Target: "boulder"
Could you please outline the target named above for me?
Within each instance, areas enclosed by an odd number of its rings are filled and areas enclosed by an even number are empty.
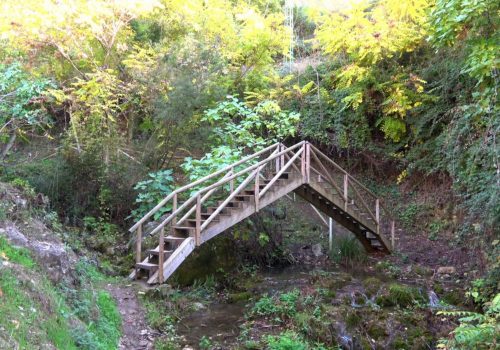
[[[320,243],[313,245],[312,248],[313,255],[316,257],[319,257],[323,255],[322,247]]]
[[[436,272],[438,273],[436,274],[443,275],[448,274],[448,275],[457,273],[455,267],[451,266],[447,266],[445,267],[439,267]]]

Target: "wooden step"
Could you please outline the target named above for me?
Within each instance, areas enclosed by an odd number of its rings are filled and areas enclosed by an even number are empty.
[[[170,244],[170,247],[175,249],[175,247],[176,247],[192,234],[194,234],[195,228],[189,227],[173,227],[174,233],[178,234],[182,234],[184,236],[175,236],[169,235],[165,237],[164,236],[164,241],[166,244]]]
[[[253,199],[254,195],[239,195],[235,196],[235,199],[239,201],[249,201],[252,197]]]
[[[152,249],[147,251],[147,254],[154,256],[159,256],[159,249],[158,247],[154,249]],[[164,259],[168,258],[173,252],[175,250],[164,250]]]

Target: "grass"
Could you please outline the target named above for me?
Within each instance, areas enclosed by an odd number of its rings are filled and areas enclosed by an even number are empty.
[[[0,308],[0,324],[9,336],[23,349],[37,348],[41,345],[51,343],[59,349],[77,349],[71,334],[66,317],[67,313],[64,303],[47,280],[43,280],[37,285],[28,285],[16,277],[11,270],[1,270],[0,275],[0,289],[2,293]],[[39,298],[33,298],[36,294]]]
[[[14,247],[10,245],[4,237],[0,237],[0,259],[12,263],[6,268],[0,268],[0,338],[6,339],[13,348],[17,346],[22,349],[43,348],[52,344],[55,348],[68,350],[77,349],[110,350],[116,349],[121,335],[121,319],[115,301],[109,293],[96,287],[102,282],[108,280],[94,266],[84,261],[80,261],[75,268],[79,278],[80,286],[78,290],[73,287],[65,287],[55,288],[38,267],[27,249]],[[77,318],[84,322],[77,322]]]
[[[24,248],[20,248],[11,246],[4,237],[0,237],[0,260],[6,260],[23,266],[29,268],[34,268],[35,264],[28,250]]]
[[[331,254],[332,260],[338,263],[342,263],[348,265],[352,265],[356,263],[362,263],[366,261],[366,253],[363,247],[355,237],[343,236],[339,236],[334,238],[333,244],[333,248]]]

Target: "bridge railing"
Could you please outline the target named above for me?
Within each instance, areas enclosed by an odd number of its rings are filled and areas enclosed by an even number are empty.
[[[173,191],[128,230],[136,235],[136,263],[142,262],[142,251],[143,229],[144,225],[153,221],[155,225],[148,235],[160,234],[159,241],[160,270],[162,265],[164,234],[167,224],[171,227],[180,225],[194,215],[196,224],[195,231],[195,241],[198,246],[201,241],[200,234],[227,205],[232,199],[243,191],[253,180],[256,195],[255,199],[257,203],[273,184],[280,175],[291,166],[298,167],[294,163],[302,152],[304,141],[288,148],[281,143],[277,143],[266,148],[211,174]],[[201,209],[213,197],[225,199],[206,220],[201,220]],[[160,218],[159,222],[154,221],[154,214],[166,206],[172,207],[171,211]],[[275,175],[273,179],[260,191],[259,180],[269,174]],[[285,163],[285,159],[289,159],[288,155],[295,150],[299,150],[290,157],[294,159]],[[191,193],[195,188],[199,189]]]
[[[345,212],[350,208],[355,208],[358,212],[366,214],[370,220],[374,223],[378,234],[384,239],[386,245],[394,249],[395,231],[395,221],[390,212],[383,204],[381,199],[374,193],[321,151],[313,145],[310,145],[311,149],[311,166],[316,174],[320,175],[322,179],[331,185],[340,198],[343,203]],[[391,244],[387,243],[389,237]]]
[[[128,230],[136,235],[136,262],[140,263],[142,259],[142,249],[143,229],[144,225],[150,222],[154,222],[153,229],[147,234],[152,235],[159,233],[160,276],[162,276],[163,248],[165,227],[179,226],[194,216],[195,226],[195,241],[197,245],[201,244],[201,233],[228,204],[239,194],[253,184],[255,205],[258,210],[259,201],[272,187],[285,172],[294,172],[302,177],[303,183],[309,183],[312,176],[319,176],[331,185],[343,202],[344,208],[355,207],[369,215],[377,227],[377,233],[390,232],[392,245],[394,245],[394,221],[389,212],[382,204],[377,196],[336,163],[315,147],[307,142],[303,141],[288,148],[280,143],[276,143],[202,178],[175,190],[164,199]],[[223,199],[205,220],[201,219],[202,206],[217,199]],[[172,207],[170,212],[166,214],[158,221],[154,221],[154,215],[166,206]],[[269,175],[273,177],[261,188],[260,179]]]

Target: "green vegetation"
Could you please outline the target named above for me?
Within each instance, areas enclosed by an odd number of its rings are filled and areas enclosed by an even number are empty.
[[[29,252],[27,249],[14,247],[8,244],[7,240],[3,237],[0,236],[0,261],[8,261],[19,264],[28,268],[34,268],[35,264],[31,257]]]
[[[52,344],[59,349],[98,349],[107,350],[115,349],[121,334],[121,319],[114,300],[109,293],[94,287],[93,284],[105,279],[95,268],[81,261],[77,268],[82,284],[78,290],[67,287],[56,289],[43,275],[40,271],[40,267],[32,260],[28,251],[10,246],[3,237],[0,237],[0,260],[10,263],[0,268],[0,297],[2,301],[0,308],[0,324],[6,333],[0,332],[0,338],[7,339],[3,336],[7,334],[22,348],[30,348],[43,344]]]
[[[336,236],[334,239],[332,248],[331,255],[332,260],[343,264],[352,266],[357,263],[363,263],[366,259],[366,254],[364,248],[356,238],[351,236]]]
[[[460,325],[452,332],[449,339],[445,339],[441,340],[442,343],[438,345],[438,348],[460,349],[463,348],[486,349],[492,349],[499,345],[500,339],[498,331],[498,327],[500,320],[500,294],[497,294],[491,301],[484,304],[485,308],[484,314],[474,312],[458,311],[443,311],[438,314],[459,318]]]
[[[30,195],[26,204],[0,202],[0,220],[24,221],[35,213],[62,236],[78,253],[97,252],[99,258],[113,257],[115,265],[130,258],[128,226],[183,183],[198,179],[276,141],[290,144],[307,139],[362,177],[372,178],[376,192],[397,202],[398,227],[408,231],[412,245],[424,236],[426,244],[451,244],[476,250],[481,259],[468,275],[455,276],[461,281],[476,279],[467,295],[472,305],[483,307],[483,313],[466,316],[450,338],[449,347],[488,345],[500,274],[498,230],[500,226],[499,145],[500,124],[498,96],[499,79],[500,3],[494,0],[365,0],[319,7],[313,1],[294,8],[294,28],[288,28],[282,1],[244,0],[129,0],[117,1],[97,0],[25,1],[3,0],[0,7],[0,179]],[[15,341],[28,345],[51,342],[61,347],[113,348],[119,336],[119,318],[109,294],[100,289],[101,277],[89,264],[78,265],[78,286],[63,285],[51,299],[63,301],[38,338],[26,339],[26,330],[34,321],[27,317],[25,326],[2,321],[5,329],[16,331]],[[282,231],[275,214],[261,213],[232,232],[238,255],[223,266],[236,266],[237,256],[256,264],[269,264],[291,260],[283,246]],[[301,330],[324,329],[317,324],[326,310],[311,307],[298,292],[260,298],[252,309],[253,316],[301,324]],[[378,304],[407,310],[427,302],[416,289],[393,283],[387,287],[373,279],[365,279],[365,290],[370,297],[378,295]],[[367,261],[363,249],[354,238],[336,238],[331,259],[350,267]],[[37,266],[26,250],[12,247],[0,236],[0,260],[17,266],[23,271],[37,271]],[[19,307],[43,307],[22,293],[15,297],[13,285],[28,291],[25,281],[2,271],[3,291]],[[292,333],[257,340],[271,349],[312,347]],[[315,297],[332,299],[347,280],[335,281],[316,275]],[[195,285],[192,299],[214,294],[218,280],[230,275],[223,268],[213,279]],[[377,263],[376,270],[397,279],[407,272],[397,264],[388,260]],[[162,319],[150,306],[151,321],[169,335],[175,319]],[[445,302],[464,305],[460,294],[442,290]],[[252,298],[242,286],[228,297],[235,302]],[[176,277],[178,282],[193,282],[202,269]],[[423,261],[407,252],[398,256],[403,264]],[[65,318],[78,317],[80,326],[57,327]],[[383,339],[383,332],[375,326],[363,330]],[[172,348],[170,338],[164,336],[157,348]],[[415,265],[414,273],[425,278],[430,272]],[[417,331],[420,344],[428,344],[428,335]],[[48,211],[32,210],[41,201]],[[156,220],[172,208],[167,207],[156,213]],[[202,256],[209,262],[213,247]],[[325,344],[320,335],[314,334],[314,339]],[[401,349],[408,345],[399,337]],[[12,318],[13,308],[4,311]],[[312,316],[304,317],[304,307]],[[350,315],[353,327],[357,317]]]

